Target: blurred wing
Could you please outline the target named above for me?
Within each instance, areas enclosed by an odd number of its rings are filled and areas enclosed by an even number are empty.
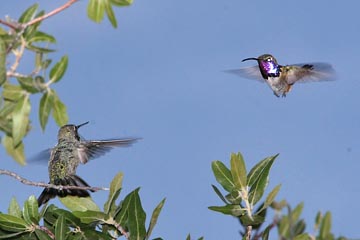
[[[28,159],[28,163],[45,164],[47,164],[50,158],[51,154],[51,148],[50,148],[42,151],[33,156]]]
[[[265,83],[265,81],[262,76],[258,66],[254,66],[252,67],[248,67],[244,68],[236,69],[225,70],[224,72],[236,75],[241,77],[244,78],[255,80]]]
[[[79,148],[78,149],[79,159],[80,157],[80,162],[84,164],[88,162],[90,160],[98,157],[103,155],[108,152],[112,149],[116,147],[127,147],[141,139],[138,138],[122,138],[124,139],[120,139],[98,140],[93,140],[81,142],[81,144]]]
[[[318,62],[319,63],[308,63],[289,65],[283,67],[282,71],[287,73],[287,81],[290,85],[296,82],[323,81],[328,81],[335,80],[335,71],[330,64],[326,63],[322,63]]]

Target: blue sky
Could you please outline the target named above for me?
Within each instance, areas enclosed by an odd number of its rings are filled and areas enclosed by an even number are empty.
[[[271,171],[269,188],[283,184],[277,200],[285,198],[294,206],[303,200],[305,204],[303,216],[308,223],[308,232],[314,231],[311,226],[318,210],[333,212],[333,232],[354,238],[359,237],[357,214],[360,210],[358,202],[360,195],[359,178],[360,130],[358,62],[360,37],[358,13],[359,1],[338,2],[320,1],[269,1],[265,2],[232,0],[223,2],[208,0],[188,1],[138,0],[130,7],[115,10],[120,27],[114,30],[107,21],[97,25],[86,18],[86,1],[81,1],[65,11],[43,23],[43,30],[54,35],[58,41],[54,47],[60,51],[50,56],[56,61],[66,53],[69,57],[69,68],[63,80],[54,87],[68,108],[71,123],[91,122],[79,132],[87,139],[97,139],[130,136],[143,137],[141,141],[130,148],[114,150],[105,156],[78,168],[78,174],[91,185],[107,186],[117,171],[125,173],[122,196],[139,186],[143,205],[149,217],[153,209],[163,197],[168,198],[152,237],[161,236],[165,239],[184,239],[188,232],[195,237],[203,236],[207,239],[238,239],[239,224],[235,219],[207,210],[208,206],[222,204],[211,188],[216,182],[211,170],[212,160],[221,160],[228,165],[231,152],[243,152],[248,169],[265,157],[280,153]],[[252,62],[242,63],[241,59],[258,56],[264,53],[272,53],[281,64],[323,61],[331,63],[337,71],[337,80],[330,82],[296,84],[286,98],[276,98],[265,84],[223,73],[223,70],[250,66]],[[31,99],[34,105],[31,117],[34,124],[33,129],[25,141],[28,157],[55,144],[58,128],[51,119],[44,134],[40,128],[37,115],[39,95]],[[0,211],[6,211],[12,195],[22,204],[30,194],[39,195],[42,189],[23,185],[8,177],[1,176],[2,196],[0,200]],[[34,181],[48,181],[46,165],[17,166],[0,148],[1,168],[12,170]],[[1,19],[6,15],[16,19],[28,5],[21,1],[5,1],[1,9]],[[58,6],[60,2],[41,0],[39,6],[48,11]],[[91,195],[101,207],[107,198],[107,192],[99,192]],[[22,67],[30,70],[32,61],[25,58]]]

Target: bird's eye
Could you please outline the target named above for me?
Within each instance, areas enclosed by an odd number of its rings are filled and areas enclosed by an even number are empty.
[[[270,58],[268,58],[267,61],[269,62],[273,59]]]

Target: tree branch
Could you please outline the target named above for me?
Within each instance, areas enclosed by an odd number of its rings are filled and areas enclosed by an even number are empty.
[[[43,20],[52,16],[60,12],[69,7],[73,4],[79,0],[69,0],[68,2],[56,9],[44,15],[34,19],[24,24],[23,25],[24,29],[25,28],[38,22],[43,21]]]
[[[0,170],[0,175],[7,175],[12,177],[16,179],[22,183],[28,185],[40,187],[51,188],[59,190],[66,189],[70,189],[89,190],[94,191],[105,190],[109,191],[109,188],[103,187],[93,187],[69,186],[57,185],[51,184],[47,184],[43,182],[36,182],[28,180],[24,178],[13,172],[7,170],[1,169]]]
[[[36,228],[46,233],[51,239],[55,239],[55,235],[47,228],[44,226],[40,226],[36,225]]]
[[[0,23],[9,27],[14,30],[17,30],[18,28],[19,27],[14,24],[8,22],[1,19],[0,18]]]

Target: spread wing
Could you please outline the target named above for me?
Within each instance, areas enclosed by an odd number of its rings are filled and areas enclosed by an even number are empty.
[[[103,155],[108,152],[112,149],[116,147],[128,147],[139,140],[141,139],[137,138],[123,138],[121,139],[97,140],[94,140],[82,141],[79,148],[78,147],[78,152],[80,160],[80,162],[84,164],[86,163],[90,160],[98,157]]]
[[[245,78],[259,81],[265,83],[265,81],[262,76],[260,70],[258,66],[251,66],[253,67],[248,67],[244,68],[236,69],[225,70],[224,72],[232,74]]]
[[[335,80],[335,71],[330,64],[326,63],[316,62],[318,63],[308,63],[289,65],[282,67],[282,72],[286,73],[287,79],[286,77],[288,84],[292,84],[296,82],[322,81],[328,81]]]

